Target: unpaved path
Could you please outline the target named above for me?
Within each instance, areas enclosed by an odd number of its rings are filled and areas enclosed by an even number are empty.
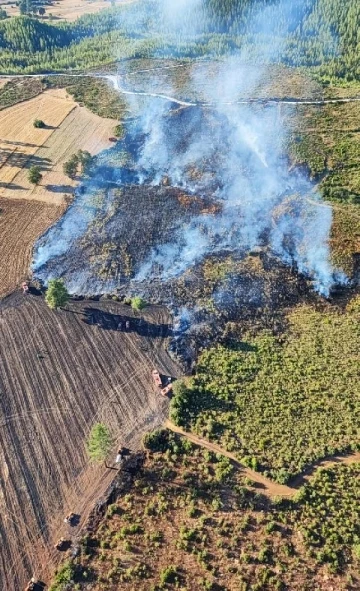
[[[235,456],[221,447],[191,433],[185,431],[168,420],[164,423],[164,427],[186,438],[197,445],[224,456],[230,459],[233,465],[243,473],[247,477],[261,487],[261,493],[271,498],[276,497],[290,497],[295,494],[296,490],[288,486],[279,484],[272,481],[251,469],[241,464]]]
[[[283,99],[274,97],[270,98],[260,98],[256,97],[242,98],[228,102],[227,101],[214,103],[197,101],[192,102],[183,100],[163,93],[151,93],[124,88],[121,84],[121,76],[113,75],[85,73],[56,73],[52,72],[50,73],[19,75],[12,75],[0,74],[0,81],[6,79],[25,78],[23,77],[35,78],[47,76],[84,77],[98,78],[107,80],[118,92],[125,95],[144,96],[169,101],[184,107],[192,107],[196,106],[206,108],[213,108],[219,105],[252,104],[261,104],[268,105],[272,104],[305,105],[313,105],[322,106],[328,104],[332,104],[353,103],[360,102],[360,97],[324,99],[291,98]],[[129,73],[132,75],[139,73],[143,70],[140,70]],[[169,69],[169,65],[163,68]],[[176,67],[183,67],[181,65]]]
[[[195,444],[220,454],[230,459],[233,465],[243,473],[243,474],[259,486],[254,488],[262,488],[261,493],[271,498],[278,497],[292,497],[296,494],[298,489],[309,481],[318,468],[329,468],[340,463],[348,465],[353,463],[360,462],[360,452],[343,456],[332,456],[318,462],[312,466],[307,473],[298,476],[291,480],[291,486],[278,484],[263,476],[259,473],[241,464],[235,456],[220,446],[212,443],[192,433],[187,432],[174,424],[168,420],[164,423],[164,427],[186,438]]]

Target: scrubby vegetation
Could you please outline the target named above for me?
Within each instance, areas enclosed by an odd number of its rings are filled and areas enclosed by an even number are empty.
[[[360,463],[347,466],[341,465],[331,468],[319,470],[311,482],[304,487],[299,493],[292,518],[292,522],[300,531],[306,547],[310,552],[311,556],[321,563],[328,563],[332,572],[339,572],[353,561],[359,562],[360,526],[357,516],[358,506],[360,500],[359,493]]]
[[[265,471],[278,481],[284,483],[320,458],[359,447],[359,423],[356,410],[359,404],[359,372],[358,353],[360,349],[359,299],[355,299],[346,312],[331,311],[324,313],[305,307],[298,309],[289,316],[289,331],[286,336],[278,338],[266,333],[247,338],[236,347],[218,346],[203,353],[199,360],[195,377],[175,395],[171,403],[171,417],[178,424],[194,430],[205,437],[218,441],[252,468]]]
[[[164,430],[148,435],[145,442],[148,456],[142,469],[137,475],[131,488],[124,492],[115,503],[109,506],[105,518],[96,532],[83,538],[80,556],[74,560],[73,567],[81,573],[91,573],[93,590],[155,591],[178,589],[190,591],[268,591],[291,589],[295,591],[315,589],[320,591],[354,589],[359,584],[357,569],[359,562],[357,551],[358,524],[353,518],[356,507],[356,480],[360,472],[360,465],[336,467],[321,471],[298,495],[296,500],[271,502],[260,494],[249,490],[249,482],[231,466],[226,458],[196,447],[187,440]],[[329,553],[335,553],[340,561],[333,561]],[[322,518],[326,509],[327,520]]]
[[[355,204],[360,204],[360,169],[359,156],[360,142],[359,131],[360,103],[346,103],[344,104],[330,104],[319,107],[311,106],[298,108],[295,124],[290,140],[290,156],[293,162],[298,165],[304,165],[308,168],[310,176],[315,180],[320,181],[319,188],[324,198],[335,202]]]

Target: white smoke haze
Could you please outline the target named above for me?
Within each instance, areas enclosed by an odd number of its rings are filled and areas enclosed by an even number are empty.
[[[181,227],[166,244],[154,244],[136,274],[133,284],[156,277],[164,281],[181,274],[209,254],[228,252],[245,252],[267,243],[278,257],[289,264],[296,264],[300,272],[313,278],[315,287],[321,294],[328,295],[335,281],[344,281],[344,277],[332,269],[328,244],[332,220],[332,209],[323,203],[309,182],[297,173],[290,173],[284,153],[287,133],[276,106],[253,106],[236,104],[240,97],[256,95],[256,88],[269,74],[269,65],[282,52],[285,34],[279,35],[279,5],[272,5],[255,15],[249,31],[260,32],[266,43],[256,50],[261,65],[250,66],[249,48],[222,61],[216,75],[209,80],[209,71],[204,67],[193,68],[192,88],[206,94],[205,105],[189,106],[182,100],[176,109],[166,98],[149,98],[134,126],[128,126],[128,135],[141,143],[130,182],[123,169],[111,173],[113,182],[119,186],[128,183],[159,186],[166,177],[171,185],[199,195],[210,195],[221,204],[218,213],[198,215]],[[97,175],[88,181],[83,194],[77,196],[75,205],[69,209],[59,224],[53,228],[39,241],[34,258],[34,274],[46,282],[52,276],[63,275],[71,290],[78,293],[101,292],[119,287],[115,281],[93,279],[91,265],[79,268],[74,262],[66,263],[66,256],[89,227],[99,210],[89,205],[97,187]],[[192,10],[196,15],[204,4],[199,0],[182,0],[175,2],[161,0],[163,26],[170,32],[186,30],[190,36],[201,25],[196,20],[190,25]],[[285,30],[301,7],[301,2],[288,3],[288,17],[284,23]],[[140,96],[129,95],[129,103],[138,113]],[[105,168],[108,154],[103,153],[98,169]],[[123,88],[121,78],[115,80],[115,87]]]

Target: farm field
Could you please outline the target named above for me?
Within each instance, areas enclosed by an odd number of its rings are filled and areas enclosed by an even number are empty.
[[[64,210],[64,206],[20,199],[6,199],[0,196],[0,294],[0,298],[12,291],[20,288],[20,283],[28,278],[28,274],[31,261],[32,248],[35,241],[43,232],[61,216]]]
[[[112,145],[109,140],[116,122],[111,119],[103,119],[76,104],[66,93],[65,89],[51,89],[30,100],[2,110],[0,114],[1,153],[0,170],[0,197],[31,199],[58,205],[63,204],[65,195],[71,193],[77,182],[64,175],[61,165],[80,149],[87,150],[93,155]],[[39,166],[43,175],[41,182],[35,187],[28,182],[27,175],[28,169],[34,165]],[[40,117],[47,126],[42,129],[33,128],[33,120]]]
[[[90,464],[85,449],[86,439],[93,424],[101,421],[109,425],[117,445],[124,445],[132,450],[138,450],[143,433],[162,424],[167,411],[167,403],[152,386],[151,371],[154,366],[167,375],[177,375],[177,369],[164,350],[170,317],[162,307],[149,307],[144,310],[142,324],[138,316],[135,320],[130,307],[111,301],[89,301],[71,302],[68,310],[56,312],[49,310],[41,296],[14,294],[0,302],[0,321],[2,340],[0,383],[1,396],[0,417],[1,430],[0,435],[1,462],[0,481],[0,520],[2,589],[21,589],[34,571],[47,578],[61,557],[52,547],[61,534],[64,515],[71,511],[81,515],[81,526],[93,505],[113,479],[114,471]],[[116,330],[120,319],[128,318],[132,323],[129,333]]]
[[[115,591],[182,589],[197,591],[207,589],[211,591],[272,591],[284,589],[295,591],[340,591],[357,589],[359,558],[356,541],[359,530],[357,521],[353,519],[357,501],[357,486],[360,464],[342,465],[319,471],[294,501],[270,502],[263,497],[261,488],[256,492],[249,491],[249,480],[236,470],[225,456],[200,448],[164,429],[146,437],[147,452],[143,467],[132,486],[123,490],[114,504],[109,505],[106,515],[94,533],[83,537],[79,557],[64,564],[50,587],[51,591],[61,591],[64,587],[57,581],[73,581],[84,589]],[[318,550],[320,539],[326,549]],[[326,510],[327,520],[321,517]]]
[[[110,0],[55,0],[52,4],[45,6],[46,10],[46,14],[44,20],[48,21],[51,14],[54,20],[73,21],[85,14],[93,14],[110,7],[134,2],[136,0],[114,0],[114,2],[110,2]],[[0,0],[0,8],[4,8],[9,16],[19,16],[19,9],[15,2],[7,0]]]

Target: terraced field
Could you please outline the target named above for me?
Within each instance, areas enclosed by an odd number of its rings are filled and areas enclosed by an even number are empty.
[[[177,375],[177,369],[166,353],[164,348],[170,318],[162,307],[148,307],[143,314],[143,321],[134,318],[130,308],[111,301],[71,302],[67,311],[51,312],[40,296],[15,294],[0,303],[0,324],[2,351],[0,362],[0,450],[0,542],[2,550],[0,560],[2,590],[19,589],[34,571],[46,580],[62,555],[52,547],[62,531],[64,515],[71,510],[81,515],[80,527],[85,521],[87,513],[114,477],[114,471],[89,464],[85,450],[85,441],[93,424],[100,421],[109,425],[117,443],[134,450],[139,448],[142,434],[163,423],[168,404],[152,386],[151,370],[154,366],[167,375]],[[117,330],[119,320],[131,319],[131,329],[128,333]]]

